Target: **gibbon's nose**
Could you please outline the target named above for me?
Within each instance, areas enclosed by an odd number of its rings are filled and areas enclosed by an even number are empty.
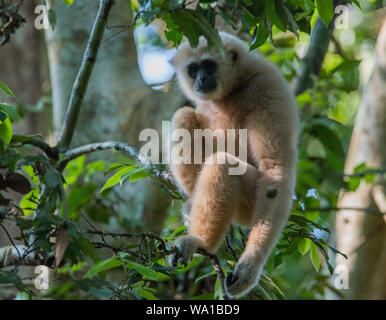
[[[195,87],[196,91],[202,93],[208,93],[216,89],[217,84],[215,76],[203,70],[201,70],[198,75],[196,80]]]

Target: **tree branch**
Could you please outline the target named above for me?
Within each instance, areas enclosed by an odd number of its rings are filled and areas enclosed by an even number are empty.
[[[157,178],[158,178],[171,187],[175,187],[175,182],[173,178],[171,173],[167,171],[163,171],[157,168],[150,160],[139,153],[136,149],[129,145],[121,142],[113,141],[108,141],[106,142],[94,143],[78,147],[64,152],[65,159],[60,162],[58,166],[60,170],[64,169],[68,162],[84,154],[100,151],[112,149],[125,152],[130,158],[143,165],[144,168],[149,169],[154,172]]]
[[[295,83],[294,90],[296,96],[313,86],[313,81],[312,76],[317,76],[319,73],[332,36],[335,24],[336,12],[334,17],[327,28],[320,18],[317,19],[311,33],[309,47],[305,57],[302,60],[299,71],[295,79]],[[339,5],[345,4],[347,2],[343,0],[334,0],[334,8]]]
[[[100,0],[100,3],[98,11],[90,36],[85,53],[84,54],[82,63],[73,86],[60,137],[57,146],[60,149],[67,149],[70,145],[82,102],[87,89],[88,84],[97,56],[98,52],[107,23],[107,19],[114,1],[112,0]]]
[[[28,140],[20,142],[22,146],[27,144],[30,145],[34,146],[40,149],[50,158],[56,161],[59,159],[59,153],[56,147],[52,147],[41,139],[33,138],[28,139]],[[17,135],[13,135],[13,139],[21,138],[22,136]]]

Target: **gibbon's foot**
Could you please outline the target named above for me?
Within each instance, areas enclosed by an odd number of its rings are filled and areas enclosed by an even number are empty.
[[[226,279],[226,289],[229,294],[234,297],[239,297],[244,295],[250,291],[258,282],[260,274],[260,268],[252,261],[241,260],[237,265],[234,273],[230,272]]]
[[[180,261],[185,267],[189,263],[193,256],[193,255],[197,250],[201,241],[198,237],[190,235],[184,235],[186,236],[181,236],[175,240],[175,245],[177,248],[177,252],[169,256],[169,263],[173,266],[177,266],[178,261]]]

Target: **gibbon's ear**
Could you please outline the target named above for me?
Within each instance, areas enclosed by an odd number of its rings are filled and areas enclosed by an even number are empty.
[[[170,64],[174,67],[176,67],[176,62],[177,62],[176,60],[177,52],[169,59],[168,60],[169,64]]]

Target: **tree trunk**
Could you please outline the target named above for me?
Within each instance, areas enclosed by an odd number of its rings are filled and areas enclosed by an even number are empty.
[[[342,192],[337,207],[369,208],[377,214],[373,214],[357,210],[344,210],[337,213],[336,222],[337,248],[348,255],[347,260],[337,255],[337,265],[344,265],[348,268],[349,276],[349,288],[344,296],[350,299],[386,299],[386,213],[385,182],[382,174],[371,184],[366,184],[363,180],[355,192]],[[376,52],[376,64],[368,84],[363,94],[362,102],[357,116],[345,165],[345,173],[350,174],[357,165],[365,163],[367,167],[378,168],[386,168],[386,154],[385,150],[386,132],[386,22],[385,19],[377,41]]]
[[[35,105],[43,94],[42,86],[44,81],[47,80],[46,68],[44,63],[45,59],[43,37],[43,33],[34,27],[34,23],[35,15],[34,10],[39,0],[35,0],[27,2],[21,6],[20,13],[27,21],[11,38],[10,42],[0,47],[0,77],[14,92],[18,97],[19,103]],[[30,113],[19,123],[15,125],[14,130],[19,134],[46,133],[48,128],[46,121],[42,121],[42,117],[48,119],[46,114],[40,113],[39,115]]]
[[[43,33],[34,27],[34,23],[35,15],[34,11],[35,7],[41,1],[37,0],[27,1],[21,6],[20,13],[28,21],[11,37],[11,41],[0,47],[0,80],[6,83],[18,97],[17,102],[24,104],[32,105],[36,104],[43,94],[42,83],[48,79],[47,70],[44,63],[45,61]],[[49,127],[47,123],[49,111],[45,110],[37,114],[33,113],[26,114],[21,121],[13,125],[13,132],[19,134],[33,134],[38,133],[47,134]],[[19,235],[19,230],[13,222],[7,221],[2,222],[12,237]],[[11,244],[5,232],[1,229],[0,232],[0,247]],[[15,192],[11,192],[6,195],[17,203],[22,196]],[[16,103],[16,100],[5,95],[0,95],[1,100],[5,100],[12,104]],[[15,240],[16,244],[19,241]]]
[[[89,143],[110,140],[119,140],[139,148],[139,132],[145,128],[152,128],[159,129],[162,120],[169,120],[174,112],[184,101],[183,97],[174,87],[166,94],[152,89],[145,84],[139,70],[133,27],[108,41],[102,43],[83,103],[71,146],[76,146]],[[67,107],[72,85],[80,65],[83,54],[98,7],[98,1],[92,0],[76,1],[69,7],[65,6],[62,1],[56,2],[55,7],[58,20],[54,31],[47,32],[46,40],[48,48],[53,98],[54,126],[57,135],[60,130]],[[157,219],[162,217],[170,203],[169,196],[162,192],[149,181],[126,184],[125,193],[121,193],[119,202],[120,212],[132,221],[142,217],[148,230],[159,231],[162,225]],[[108,25],[128,25],[133,21],[129,2],[123,1],[117,1],[113,7],[109,19]],[[106,29],[105,38],[118,31],[116,29]],[[102,157],[99,153],[91,156],[93,159]],[[105,152],[105,158],[112,152]]]

